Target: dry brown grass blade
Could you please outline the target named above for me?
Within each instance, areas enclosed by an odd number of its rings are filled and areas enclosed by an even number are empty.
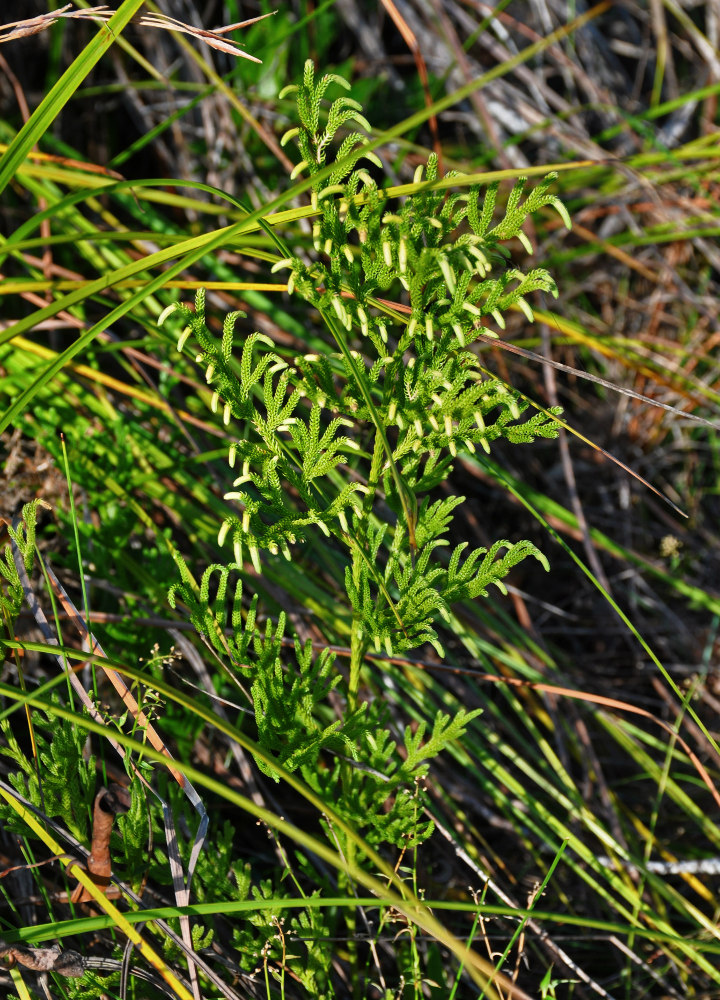
[[[196,28],[162,13],[153,15],[143,15],[136,21],[140,26],[157,28],[174,31],[189,35],[217,50],[261,64],[261,60],[244,52],[237,43],[227,40],[222,36],[226,33],[239,27],[251,24],[273,15],[274,11],[237,24],[213,30],[208,30]]]
[[[223,37],[227,32],[241,28],[270,16],[273,12],[212,31],[193,27],[184,22],[164,14],[140,15],[133,18],[131,22],[142,27],[158,28],[187,34],[218,50],[237,57],[260,63],[261,60],[243,51],[239,44]],[[116,13],[105,5],[98,6],[84,10],[71,10],[72,4],[68,4],[59,10],[28,19],[10,22],[0,26],[0,43],[15,40],[35,34],[48,28],[61,19],[76,19],[102,21],[107,21]]]
[[[79,12],[66,13],[73,5],[69,3],[58,11],[37,16],[33,18],[10,22],[0,26],[0,43],[32,35],[46,29],[55,23],[62,17],[74,17],[81,16]],[[103,11],[104,7],[99,9]]]
[[[153,747],[168,759],[168,770],[179,785],[184,790],[189,781],[183,774],[171,766],[172,755],[143,711],[122,677],[117,671],[101,663],[103,671],[126,707]],[[107,659],[106,655],[94,636],[88,631],[79,613],[50,567],[46,566],[47,574],[55,596],[83,641],[89,644],[91,653],[101,659]]]
[[[577,479],[569,448],[568,437],[564,430],[558,433],[558,442],[561,465],[572,508],[579,528],[582,534],[583,546],[588,564],[597,580],[608,594],[612,594],[611,584],[605,572],[596,549],[592,541],[589,525],[577,485]],[[551,407],[558,407],[559,401],[554,366],[550,364],[543,367],[543,375],[547,397]],[[552,348],[549,328],[546,323],[540,326],[544,359],[552,361],[551,352]]]
[[[69,169],[83,172],[96,174],[123,182],[126,179],[123,174],[98,164],[90,162],[77,160],[63,156],[45,153],[33,149],[28,155],[27,159],[31,162],[56,164]],[[0,154],[7,152],[8,145],[0,142]],[[0,55],[0,66],[4,68],[4,61]]]
[[[433,100],[429,85],[429,78],[426,65],[417,39],[398,9],[392,0],[381,0],[382,3],[412,54],[415,61],[419,79],[422,85],[426,107],[431,107]],[[439,163],[442,163],[442,148],[440,140],[436,116],[434,114],[429,117],[428,122],[432,137],[434,150],[438,157]]]
[[[266,18],[274,15],[278,11],[271,11],[271,12],[228,25],[220,28],[213,29],[213,34],[218,35],[222,35],[234,30],[238,30],[258,22]]]

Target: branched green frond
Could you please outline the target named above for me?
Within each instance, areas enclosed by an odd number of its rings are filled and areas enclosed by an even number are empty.
[[[552,418],[560,411],[554,410],[534,416],[523,424],[509,423],[519,420],[529,405],[522,397],[499,380],[482,377],[474,355],[465,352],[447,355],[439,366],[434,353],[425,353],[401,371],[395,368],[387,373],[399,380],[393,385],[393,401],[387,412],[387,421],[400,429],[393,453],[395,460],[401,463],[404,475],[415,469],[420,456],[449,450],[452,457],[465,448],[473,452],[477,444],[489,452],[491,443],[501,437],[520,443],[533,440],[535,436],[554,437],[559,427]],[[499,406],[501,412],[493,420],[490,415]],[[392,485],[386,478],[386,488],[392,493]]]
[[[244,341],[240,362],[239,380],[242,391],[243,400],[248,399],[254,386],[260,383],[262,379],[282,369],[285,364],[279,356],[272,351],[268,352],[261,356],[256,365],[253,367],[255,344],[262,343],[272,347],[272,342],[262,335],[257,333],[252,333]]]
[[[0,563],[0,576],[5,581],[0,587],[0,611],[8,627],[14,622],[21,610],[23,599],[23,590],[14,558],[11,543],[7,542],[3,547]],[[17,547],[21,556],[26,571],[30,572],[34,560],[38,505],[50,510],[50,505],[42,499],[34,499],[23,506],[21,520],[17,527],[8,526],[8,534]]]
[[[306,355],[294,358],[294,363],[298,376],[298,386],[304,396],[314,403],[321,407],[328,406],[332,407],[338,394],[338,388],[335,381],[336,376],[339,372],[339,364],[334,372],[331,363],[331,358],[327,355]]]
[[[416,537],[418,548],[422,550],[446,531],[452,521],[452,512],[465,501],[465,497],[449,496],[443,500],[439,500],[430,505],[427,496],[423,501],[419,509],[416,530]]]
[[[567,228],[571,229],[571,221],[566,209],[557,197],[548,193],[548,189],[553,180],[557,177],[557,173],[551,173],[530,191],[522,205],[522,197],[528,178],[521,178],[516,182],[508,199],[504,218],[488,233],[489,237],[499,240],[504,240],[519,236],[523,225],[528,216],[538,211],[546,205],[550,205],[558,212]]]
[[[428,546],[425,556],[421,556],[414,568],[409,562],[401,566],[396,558],[388,562],[384,575],[395,593],[386,598],[387,587],[380,587],[373,561],[366,559],[362,561],[356,579],[346,570],[346,588],[352,605],[357,626],[378,651],[383,647],[388,655],[406,652],[427,642],[431,643],[442,657],[442,647],[433,625],[438,616],[448,619],[448,607],[442,595],[432,583],[441,570],[437,569],[429,570],[426,562],[431,552]],[[391,573],[394,579],[388,580]]]
[[[295,651],[296,667],[283,665],[280,655],[276,656],[272,664],[265,662],[263,669],[258,670],[251,689],[260,744],[277,758],[278,762],[290,770],[315,766],[321,752],[326,748],[353,755],[355,751],[351,739],[342,729],[339,719],[323,726],[315,718],[315,706],[326,700],[330,692],[340,681],[340,675],[333,670],[335,655],[326,649],[314,657],[311,644],[300,645],[296,640]],[[271,766],[258,759],[258,764],[264,772],[278,780],[277,775]]]
[[[321,413],[320,407],[313,406],[307,424],[299,417],[289,429],[294,444],[302,461],[302,477],[306,484],[318,477],[326,475],[340,463],[347,461],[346,456],[342,453],[342,449],[357,450],[357,445],[350,437],[336,435],[341,426],[353,427],[352,422],[344,418],[337,417],[330,422],[321,437],[320,417]]]
[[[355,100],[343,95],[335,99],[329,107],[325,127],[321,132],[320,117],[325,94],[331,84],[337,84],[349,90],[349,84],[337,74],[324,74],[316,82],[313,63],[309,59],[305,65],[303,83],[297,90],[296,97],[300,128],[287,133],[285,138],[296,139],[302,158],[295,170],[306,169],[314,175],[325,163],[329,146],[339,130],[351,121],[369,132],[370,126],[362,114],[361,106]],[[375,162],[379,162],[372,152],[365,151],[368,140],[365,135],[355,132],[345,138],[336,156],[338,166],[330,176],[314,187],[315,195],[347,178],[351,173],[356,162],[364,156]]]
[[[286,369],[281,372],[277,382],[273,381],[273,370],[266,371],[263,381],[264,416],[260,410],[255,409],[251,418],[256,429],[262,438],[267,447],[274,451],[280,451],[281,447],[278,432],[289,428],[293,412],[300,399],[300,392],[296,388],[288,395],[287,391],[291,373]]]
[[[481,238],[485,237],[493,218],[499,187],[499,182],[495,181],[488,186],[482,199],[482,208],[480,199],[481,189],[477,186],[473,186],[468,193],[467,204],[467,219],[474,233]]]
[[[237,576],[230,601],[228,592],[231,578],[242,570],[239,565],[231,564],[226,566],[214,565],[207,568],[203,574],[197,596],[191,588],[184,584],[175,584],[169,589],[168,599],[171,607],[175,608],[179,597],[188,607],[191,620],[199,634],[203,635],[221,655],[231,654],[233,665],[238,670],[262,670],[270,663],[274,663],[281,651],[285,628],[285,616],[281,613],[275,626],[268,618],[263,634],[257,625],[258,594],[254,594],[243,619],[242,597],[243,593],[242,580]]]
[[[14,560],[11,545],[7,542],[3,547],[2,556],[0,560],[0,575],[4,581],[0,587],[0,611],[5,621],[9,624],[15,621],[21,610],[23,601],[23,590],[17,569]]]
[[[205,323],[205,295],[202,289],[197,292],[194,311],[186,304],[175,303],[163,312],[158,322],[163,324],[171,314],[178,313],[188,322],[178,339],[178,351],[182,350],[192,334],[201,350],[196,355],[196,362],[205,368],[206,381],[214,390],[211,406],[214,412],[222,399],[224,422],[229,423],[231,415],[239,419],[245,419],[252,414],[252,398],[255,388],[262,380],[266,388],[268,379],[287,365],[274,351],[265,351],[254,365],[255,348],[259,343],[272,348],[272,342],[262,334],[254,333],[245,338],[238,373],[233,361],[234,330],[237,319],[245,314],[240,311],[231,312],[224,320],[222,338],[215,338]]]
[[[17,528],[8,527],[8,533],[19,549],[26,571],[31,571],[34,557],[37,522],[37,511],[38,505],[50,510],[50,505],[42,499],[35,499],[24,505],[22,510],[21,521]]]
[[[416,452],[411,451],[404,458],[402,464],[402,473],[405,483],[418,495],[422,495],[435,489],[438,485],[446,480],[452,468],[453,456],[438,448],[425,451],[420,449]],[[388,503],[392,510],[396,511],[400,510],[400,501],[389,473],[385,471],[383,483]]]
[[[464,734],[469,723],[482,714],[482,709],[476,709],[471,711],[461,710],[453,717],[439,711],[434,719],[432,732],[429,738],[423,743],[425,732],[425,724],[421,722],[415,731],[407,729],[405,733],[404,742],[406,753],[401,769],[407,780],[424,775],[427,770],[427,761],[438,755],[452,742],[460,739]]]
[[[512,568],[528,556],[533,555],[548,572],[549,566],[546,557],[529,541],[523,540],[513,544],[505,540],[499,540],[488,550],[480,548],[471,553],[461,566],[460,559],[468,543],[460,543],[453,551],[443,584],[442,592],[445,600],[450,604],[465,599],[473,599],[479,596],[487,596],[487,588],[494,583],[502,592],[506,592],[502,580]],[[496,558],[503,547],[507,551],[501,559]]]
[[[555,439],[559,432],[560,426],[552,417],[562,415],[562,406],[550,407],[546,412],[539,412],[521,423],[508,424],[512,415],[507,411],[499,416],[496,426],[502,435],[510,442],[516,444],[526,444],[531,443],[538,437],[549,439]],[[521,413],[526,410],[529,404],[524,402],[520,404]]]
[[[347,530],[347,510],[359,510],[359,501],[357,495],[366,489],[362,483],[350,483],[328,502],[322,502],[318,495],[314,500],[309,491],[309,484],[300,476],[294,475],[289,467],[283,465],[287,482],[295,482],[304,504],[300,510],[296,509],[275,469],[280,463],[268,462],[257,477],[248,474],[245,478],[254,482],[264,476],[259,490],[261,497],[254,496],[245,491],[234,491],[225,495],[243,508],[242,518],[231,515],[224,520],[217,539],[221,545],[231,536],[236,561],[241,564],[244,547],[248,552],[255,568],[260,573],[259,550],[266,550],[275,555],[281,552],[288,561],[291,557],[289,547],[305,540],[305,528],[317,525],[326,537],[330,535],[334,522],[339,521],[343,531]]]
[[[454,720],[440,712],[436,717],[430,738],[423,744],[425,728],[422,722],[415,733],[407,729],[404,737],[405,759],[401,759],[396,745],[386,729],[367,731],[361,744],[361,758],[367,762],[362,771],[352,770],[352,795],[345,804],[356,825],[371,844],[391,843],[402,849],[417,846],[429,837],[433,829],[433,823],[420,820],[425,798],[421,782],[428,769],[427,761],[438,755],[452,741],[462,736],[468,723],[479,714],[479,709],[471,712],[460,711]]]

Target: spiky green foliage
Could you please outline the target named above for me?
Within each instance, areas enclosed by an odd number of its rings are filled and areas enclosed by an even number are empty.
[[[282,907],[259,908],[250,914],[246,923],[233,926],[233,936],[239,964],[244,970],[259,972],[265,964],[276,978],[280,978],[276,968],[292,970],[292,975],[304,988],[306,996],[324,1000],[334,996],[329,977],[333,958],[333,951],[327,946],[331,928],[322,909],[312,907],[291,915]],[[247,884],[243,887],[244,899],[250,895],[258,901],[278,900],[285,892],[270,879],[264,879],[249,894]],[[288,935],[293,938],[292,955],[288,955],[286,941]]]
[[[85,757],[86,732],[69,721],[56,718],[50,712],[38,712],[34,716],[34,736],[37,748],[37,763],[26,755],[10,720],[4,719],[0,724],[5,744],[0,747],[0,754],[11,759],[19,769],[10,775],[10,783],[29,802],[50,817],[58,817],[75,838],[87,844],[89,838],[89,825],[95,788],[95,757]],[[4,803],[0,807],[0,819],[8,829],[26,834],[27,828],[17,817],[16,812]]]
[[[350,121],[367,130],[358,105],[344,95],[326,107],[326,93],[339,77],[315,77],[310,63],[296,92],[299,125],[284,137],[296,140],[301,158],[294,172],[312,176],[314,258],[287,255],[274,266],[291,270],[287,289],[317,308],[334,342],[325,353],[285,359],[269,338],[256,333],[235,344],[236,311],[227,316],[219,339],[208,329],[203,291],[193,305],[177,304],[162,314],[163,323],[173,311],[182,321],[179,350],[190,341],[212,392],[210,408],[219,410],[232,435],[228,464],[241,470],[225,498],[235,507],[221,525],[218,542],[232,541],[235,562],[205,570],[197,593],[188,570],[169,595],[186,603],[194,624],[249,688],[262,750],[288,769],[297,771],[326,801],[333,801],[372,844],[419,845],[432,830],[420,807],[426,761],[460,736],[475,713],[438,717],[427,741],[422,729],[392,737],[377,703],[359,704],[360,666],[370,648],[403,653],[428,642],[443,656],[438,626],[455,602],[482,597],[528,554],[548,563],[530,542],[501,540],[471,552],[462,541],[445,555],[455,510],[465,498],[450,496],[432,503],[428,493],[446,478],[459,451],[489,450],[498,438],[522,444],[557,431],[552,415],[540,412],[524,420],[529,405],[515,390],[485,372],[470,345],[513,306],[532,316],[526,297],[537,290],[557,294],[552,277],[541,267],[524,273],[508,263],[506,240],[520,238],[528,213],[550,204],[569,225],[566,211],[549,191],[550,177],[526,194],[524,181],[515,185],[499,222],[494,219],[498,187],[451,192],[438,186],[437,162],[431,157],[423,184],[419,170],[414,193],[391,203],[360,161],[381,165],[362,132],[351,132],[330,156],[337,131]],[[341,679],[332,654],[295,641],[293,656],[284,645],[285,617],[257,625],[257,596],[243,609],[242,580],[245,555],[259,574],[267,558],[302,559],[301,542],[318,529],[346,561],[345,590],[351,625],[352,658],[343,717],[327,709]],[[268,774],[276,773],[266,759],[257,762]]]
[[[358,745],[357,758],[349,763],[350,779],[339,760],[332,769],[307,773],[306,780],[324,797],[336,796],[338,787],[346,786],[342,799],[344,813],[356,830],[360,831],[367,842],[376,847],[389,844],[399,848],[411,848],[422,844],[432,833],[435,825],[423,815],[423,780],[429,771],[429,762],[452,742],[461,738],[468,724],[481,713],[477,710],[470,712],[461,711],[453,719],[441,712],[437,713],[430,736],[425,738],[426,728],[423,722],[414,730],[406,728],[401,742],[396,742],[390,731],[376,724],[384,718],[384,713],[375,706],[363,706],[366,726]],[[343,843],[343,837],[339,831],[332,831],[332,836]],[[347,793],[348,784],[352,790],[352,794]]]
[[[482,321],[489,315],[504,327],[503,313],[516,304],[533,320],[526,295],[539,290],[558,295],[553,279],[543,267],[524,273],[505,264],[507,250],[501,243],[517,237],[532,252],[522,227],[529,215],[547,205],[554,206],[569,229],[569,215],[558,198],[547,191],[555,175],[549,175],[522,200],[526,181],[520,178],[511,192],[503,219],[491,227],[499,185],[491,185],[481,202],[481,188],[472,185],[466,193],[452,193],[431,187],[438,178],[437,159],[431,156],[426,169],[426,185],[387,211],[387,202],[366,169],[351,169],[363,155],[377,164],[377,157],[364,149],[368,138],[356,132],[344,139],[337,153],[338,168],[313,184],[313,202],[320,214],[313,227],[313,241],[320,258],[309,265],[295,256],[281,264],[293,269],[289,285],[318,307],[332,308],[348,331],[354,325],[372,340],[380,358],[386,353],[388,315],[378,308],[377,293],[398,282],[408,293],[410,319],[397,344],[401,352],[412,343],[418,346],[416,331],[429,342],[448,336],[462,348],[482,333],[491,334]],[[296,96],[301,126],[288,132],[282,141],[296,138],[303,158],[295,170],[316,176],[326,161],[328,147],[342,119],[351,115],[366,128],[368,124],[348,107],[348,98],[340,97],[328,110],[326,127],[320,131],[319,110],[330,82],[341,82],[337,76],[324,76],[316,83],[310,62]],[[419,187],[424,171],[419,166],[414,179]],[[446,343],[438,353],[448,353]]]
[[[23,590],[13,553],[12,543],[8,542],[4,545],[0,559],[0,576],[3,580],[0,584],[0,611],[9,632],[21,608],[23,599]],[[30,570],[34,557],[38,506],[49,506],[44,500],[36,499],[24,505],[20,522],[16,527],[8,526],[8,533],[11,540],[16,546],[26,570]]]
[[[194,311],[181,303],[170,307],[161,318],[177,311],[187,323],[178,343],[181,348],[192,332],[201,348],[196,360],[205,366],[207,382],[213,386],[212,408],[216,410],[222,397],[224,421],[243,422],[243,432],[229,450],[229,464],[234,467],[239,457],[242,470],[225,499],[236,501],[242,508],[242,517],[231,515],[224,522],[219,535],[221,544],[229,534],[232,538],[236,563],[241,564],[245,548],[260,573],[259,550],[280,551],[289,559],[289,546],[304,538],[307,525],[317,524],[329,533],[328,525],[339,518],[344,520],[346,508],[360,505],[356,495],[364,490],[360,483],[353,483],[329,498],[317,481],[327,477],[337,465],[347,460],[345,452],[358,448],[352,439],[337,432],[343,426],[353,426],[350,420],[336,416],[321,432],[321,403],[312,404],[305,419],[297,410],[303,393],[295,372],[273,350],[269,339],[257,333],[248,337],[243,346],[239,366],[232,363],[233,325],[239,313],[231,313],[225,322],[220,342],[212,336],[205,323],[205,295],[201,289],[196,296]],[[290,497],[297,493],[300,503],[293,503]]]

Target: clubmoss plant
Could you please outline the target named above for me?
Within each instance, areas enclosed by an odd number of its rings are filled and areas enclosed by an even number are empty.
[[[411,847],[428,837],[432,824],[418,821],[417,790],[430,759],[461,734],[475,713],[437,714],[431,733],[407,730],[399,742],[387,729],[381,702],[361,698],[363,664],[369,650],[403,654],[428,642],[444,656],[439,627],[454,603],[483,596],[529,554],[548,567],[545,558],[531,542],[501,540],[470,552],[462,541],[445,553],[454,516],[464,497],[432,494],[448,478],[454,458],[463,450],[488,452],[499,437],[518,444],[556,435],[555,411],[527,415],[528,401],[501,380],[488,376],[471,347],[480,334],[494,336],[485,321],[504,327],[504,313],[517,306],[532,320],[527,296],[536,290],[558,294],[552,278],[542,267],[524,273],[510,263],[508,242],[516,238],[529,250],[522,227],[529,214],[550,204],[569,227],[566,209],[550,191],[551,176],[526,193],[524,180],[515,183],[499,220],[494,217],[499,185],[455,191],[439,185],[436,159],[417,170],[411,194],[391,200],[378,186],[368,167],[382,167],[363,132],[353,130],[330,156],[339,130],[350,125],[369,130],[358,104],[343,94],[325,109],[328,87],[349,85],[335,74],[317,79],[308,61],[302,84],[283,93],[295,92],[299,124],[282,138],[295,141],[301,157],[292,175],[318,176],[312,187],[313,259],[289,252],[276,237],[283,254],[273,270],[289,270],[288,291],[316,308],[329,334],[327,351],[286,359],[268,337],[255,332],[238,344],[234,331],[240,312],[227,315],[219,339],[209,329],[202,290],[191,307],[177,302],[162,314],[182,319],[178,350],[190,345],[212,391],[211,404],[233,436],[227,461],[238,474],[225,498],[233,506],[219,529],[219,545],[232,545],[233,561],[207,569],[197,591],[187,570],[169,592],[172,605],[181,597],[198,629],[250,688],[259,740],[286,769],[299,769],[309,785],[335,803],[371,843]],[[330,651],[315,652],[296,638],[294,657],[284,647],[285,615],[258,627],[256,597],[244,608],[242,582],[246,559],[260,575],[266,559],[302,560],[302,545],[312,532],[319,532],[345,559],[345,598],[351,620],[349,674],[343,680]],[[330,691],[343,687],[345,711],[341,719],[327,711]]]

